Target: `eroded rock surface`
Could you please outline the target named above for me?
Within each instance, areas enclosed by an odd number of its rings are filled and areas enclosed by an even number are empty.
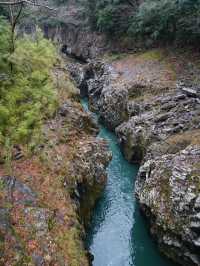
[[[98,113],[101,119],[105,122],[106,126],[113,130],[124,121],[127,117],[128,91],[126,84],[122,83],[114,84],[113,81],[118,77],[118,73],[108,64],[102,61],[91,61],[88,65],[74,64],[68,64],[68,68],[79,88],[82,96],[87,96],[89,100],[90,109]],[[90,73],[90,75],[87,74]]]
[[[128,113],[132,114],[127,122],[122,123],[119,127],[116,128],[116,132],[125,155],[128,160],[139,162],[143,159],[147,148],[150,144],[156,141],[164,141],[170,136],[177,133],[200,128],[200,123],[199,119],[200,113],[200,107],[199,100],[196,98],[188,96],[180,90],[175,91],[141,100],[133,99],[129,102]]]
[[[199,166],[200,152],[200,100],[197,74],[197,78],[187,76],[189,66],[178,61],[179,68],[176,70],[176,65],[172,63],[170,55],[167,59],[154,51],[149,53],[128,56],[110,63],[98,62],[98,67],[94,67],[95,63],[90,64],[93,70],[93,76],[86,80],[88,97],[91,109],[98,112],[99,116],[106,126],[115,131],[125,156],[129,161],[141,163],[136,183],[136,194],[142,211],[149,220],[151,233],[157,241],[162,252],[170,258],[181,265],[192,266],[200,265],[199,249],[200,229],[199,211],[200,183],[200,170]],[[200,73],[197,67],[196,71],[192,73]]]
[[[91,214],[97,198],[99,198],[105,186],[107,179],[106,171],[106,167],[111,159],[111,154],[108,150],[108,146],[106,141],[100,139],[95,141],[91,139],[83,142],[80,140],[78,149],[73,161],[70,167],[70,171],[76,175],[76,182],[77,184],[72,196],[76,199],[80,207],[80,215],[84,222],[85,226],[87,226],[90,220]]]
[[[37,8],[33,8],[33,12],[35,12],[37,17],[37,23],[42,29],[44,33],[45,37],[49,38],[60,46],[62,52],[75,57],[80,60],[84,61],[90,58],[94,58],[104,52],[108,49],[109,43],[105,35],[94,31],[90,28],[90,24],[88,20],[87,10],[86,6],[87,4],[85,1],[69,0],[66,2],[55,2],[53,7],[56,11],[50,11],[46,10],[43,13],[41,10],[37,10]],[[27,17],[23,22],[20,29],[28,34],[34,34],[36,27],[35,19],[31,17]]]
[[[169,257],[180,263],[182,265],[200,265],[200,247],[199,243],[200,237],[200,208],[199,204],[200,194],[200,167],[199,163],[200,159],[200,146],[196,145],[191,145],[186,148],[174,154],[167,154],[150,159],[145,160],[145,162],[140,168],[136,183],[136,194],[139,200],[141,209],[148,218],[151,228],[151,232],[157,240],[162,251]]]

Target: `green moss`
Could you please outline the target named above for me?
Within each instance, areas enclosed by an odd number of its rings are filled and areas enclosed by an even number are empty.
[[[77,227],[73,227],[67,231],[66,232],[59,235],[57,239],[57,241],[60,247],[63,248],[63,247],[67,249],[66,250],[68,256],[70,260],[70,266],[79,266],[85,259],[85,252],[82,245],[80,241],[80,232]]]
[[[5,241],[4,237],[0,232],[0,257],[3,257],[4,251],[4,241]]]
[[[0,181],[0,191],[3,191],[5,188],[5,184],[1,179]]]
[[[50,217],[48,220],[48,228],[50,232],[54,227],[56,224],[55,218],[54,217]]]
[[[29,256],[23,255],[20,260],[18,260],[16,264],[13,266],[21,266],[34,265],[29,263],[33,262],[32,261],[32,258]]]
[[[140,55],[139,56],[140,59],[147,60],[155,60],[159,61],[163,60],[164,56],[161,50],[159,50],[155,49],[157,50],[152,50],[145,52]]]
[[[128,55],[127,53],[108,53],[104,55],[103,59],[107,61],[112,62],[126,58]]]

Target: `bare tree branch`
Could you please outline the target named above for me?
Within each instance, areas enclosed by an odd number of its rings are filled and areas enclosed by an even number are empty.
[[[24,0],[20,0],[18,1],[10,1],[0,2],[0,5],[5,5],[14,6],[22,4],[25,4],[34,6],[41,7],[54,11],[55,11],[57,10],[46,5],[39,4],[34,1]]]
[[[135,7],[139,6],[139,4],[138,0],[133,0],[135,1],[129,0],[127,0],[127,3],[133,7]]]
[[[16,26],[18,20],[21,14],[23,8],[23,4],[20,4],[20,8],[18,13],[14,20],[14,26]]]

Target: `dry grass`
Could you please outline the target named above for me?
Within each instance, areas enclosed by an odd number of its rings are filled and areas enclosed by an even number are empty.
[[[177,82],[182,81],[188,86],[197,86],[200,82],[200,67],[199,69],[200,62],[199,58],[199,53],[191,50],[178,49],[173,47],[167,48],[160,48],[154,49],[144,52],[140,52],[133,54],[115,54],[107,57],[107,61],[111,63],[114,70],[119,73],[119,76],[115,79],[114,83],[116,83],[116,88],[118,88],[117,84],[123,83],[130,87],[137,85],[144,86],[148,89],[145,92],[151,91],[150,94],[158,94],[164,92],[166,88],[171,89],[175,89]]]
[[[167,143],[173,146],[174,145],[179,145],[181,144],[186,146],[191,145],[200,145],[200,130],[193,130],[182,133],[174,135],[167,139]]]
[[[141,59],[149,61],[149,60],[153,60],[160,61],[165,59],[163,52],[161,49],[156,49],[148,51],[147,51],[138,55],[138,58]]]
[[[129,55],[119,60],[115,60],[112,64],[113,68],[120,74],[118,79],[116,79],[116,82],[122,82],[128,84],[129,87],[139,84],[139,85],[148,87],[149,89],[156,88],[164,89],[167,88],[175,88],[176,74],[168,59],[164,53],[161,49],[156,49],[150,51]]]

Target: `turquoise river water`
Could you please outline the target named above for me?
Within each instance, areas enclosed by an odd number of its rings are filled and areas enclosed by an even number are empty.
[[[90,228],[88,229],[86,243],[87,247],[94,256],[93,266],[175,266],[172,262],[161,256],[155,244],[151,238],[148,232],[147,226],[143,218],[140,214],[134,194],[134,182],[138,170],[138,166],[127,162],[124,158],[121,152],[114,134],[101,125],[100,126],[101,128],[98,137],[106,139],[109,143],[109,147],[113,154],[113,157],[107,169],[108,179],[106,187],[94,210]],[[88,111],[88,107],[87,100],[82,100],[82,104],[85,110]]]

